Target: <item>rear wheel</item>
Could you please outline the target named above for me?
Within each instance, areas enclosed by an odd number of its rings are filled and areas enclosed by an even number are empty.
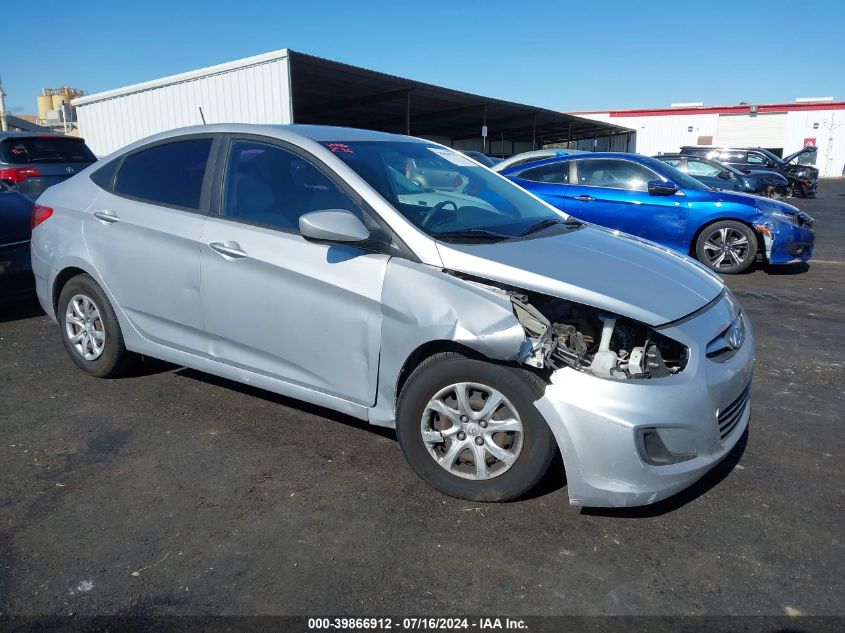
[[[728,220],[716,222],[706,227],[698,237],[696,244],[696,258],[714,271],[727,274],[735,274],[745,270],[755,261],[757,250],[757,238],[752,229],[741,222]]]
[[[100,286],[87,273],[72,278],[63,287],[59,298],[57,315],[61,328],[62,341],[72,361],[85,372],[95,377],[107,377],[116,375],[126,370],[136,360],[136,355],[126,349],[123,340],[121,329],[113,309]]]
[[[419,476],[437,490],[451,496],[478,501],[506,501],[519,497],[534,487],[546,472],[555,453],[554,437],[543,417],[533,404],[543,393],[544,383],[530,372],[471,359],[452,353],[434,355],[422,363],[409,378],[401,393],[398,409],[397,434],[403,454]]]

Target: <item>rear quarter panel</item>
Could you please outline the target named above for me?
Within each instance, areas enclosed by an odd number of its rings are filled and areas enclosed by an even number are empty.
[[[86,175],[80,174],[48,189],[38,198],[37,204],[53,208],[53,215],[33,230],[31,241],[32,264],[37,294],[42,307],[48,315],[55,320],[54,293],[55,281],[60,272],[70,267],[78,268],[88,273],[102,285],[92,263],[83,239],[82,222],[85,212],[96,199],[100,190]]]

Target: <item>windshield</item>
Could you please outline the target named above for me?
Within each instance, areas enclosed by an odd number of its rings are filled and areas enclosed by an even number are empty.
[[[503,239],[521,236],[544,220],[550,220],[543,227],[565,222],[565,216],[492,171],[479,166],[458,152],[438,146],[415,142],[360,141],[356,142],[325,142],[325,146],[349,166],[413,224],[431,236],[444,239],[477,238]]]
[[[673,181],[682,189],[688,189],[702,191],[710,191],[710,188],[699,181],[674,167],[658,159],[647,157],[639,157],[645,164],[664,177]]]
[[[7,138],[0,143],[0,160],[7,163],[16,164],[22,164],[43,162],[48,163],[92,163],[96,161],[96,157],[81,139],[62,137],[38,136],[23,136],[14,138]]]

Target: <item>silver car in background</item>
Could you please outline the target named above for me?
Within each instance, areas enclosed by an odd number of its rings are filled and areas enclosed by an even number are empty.
[[[497,163],[490,168],[497,172],[501,172],[506,169],[524,164],[558,156],[591,153],[585,150],[565,149],[543,149],[524,152],[514,155]]]
[[[62,340],[73,362],[93,376],[108,377],[126,369],[138,355],[147,355],[324,406],[397,431],[400,447],[413,469],[433,487],[449,495],[480,501],[504,501],[525,494],[542,478],[559,448],[573,505],[630,506],[656,502],[692,484],[730,452],[748,424],[754,348],[750,324],[722,280],[688,258],[653,244],[574,220],[459,153],[430,141],[360,130],[314,126],[263,126],[230,124],[179,129],[135,143],[42,195],[33,213],[32,257],[40,305],[59,323]],[[470,184],[460,193],[413,188],[396,168],[410,163],[456,174]]]

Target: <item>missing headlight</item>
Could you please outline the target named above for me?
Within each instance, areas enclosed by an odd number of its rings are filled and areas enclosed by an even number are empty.
[[[530,352],[522,361],[537,368],[559,369],[569,367],[605,378],[626,379],[658,378],[672,375],[684,370],[689,353],[685,346],[657,332],[648,326],[627,318],[605,313],[592,307],[535,293],[520,291],[509,291],[517,318],[523,326],[532,345]]]

